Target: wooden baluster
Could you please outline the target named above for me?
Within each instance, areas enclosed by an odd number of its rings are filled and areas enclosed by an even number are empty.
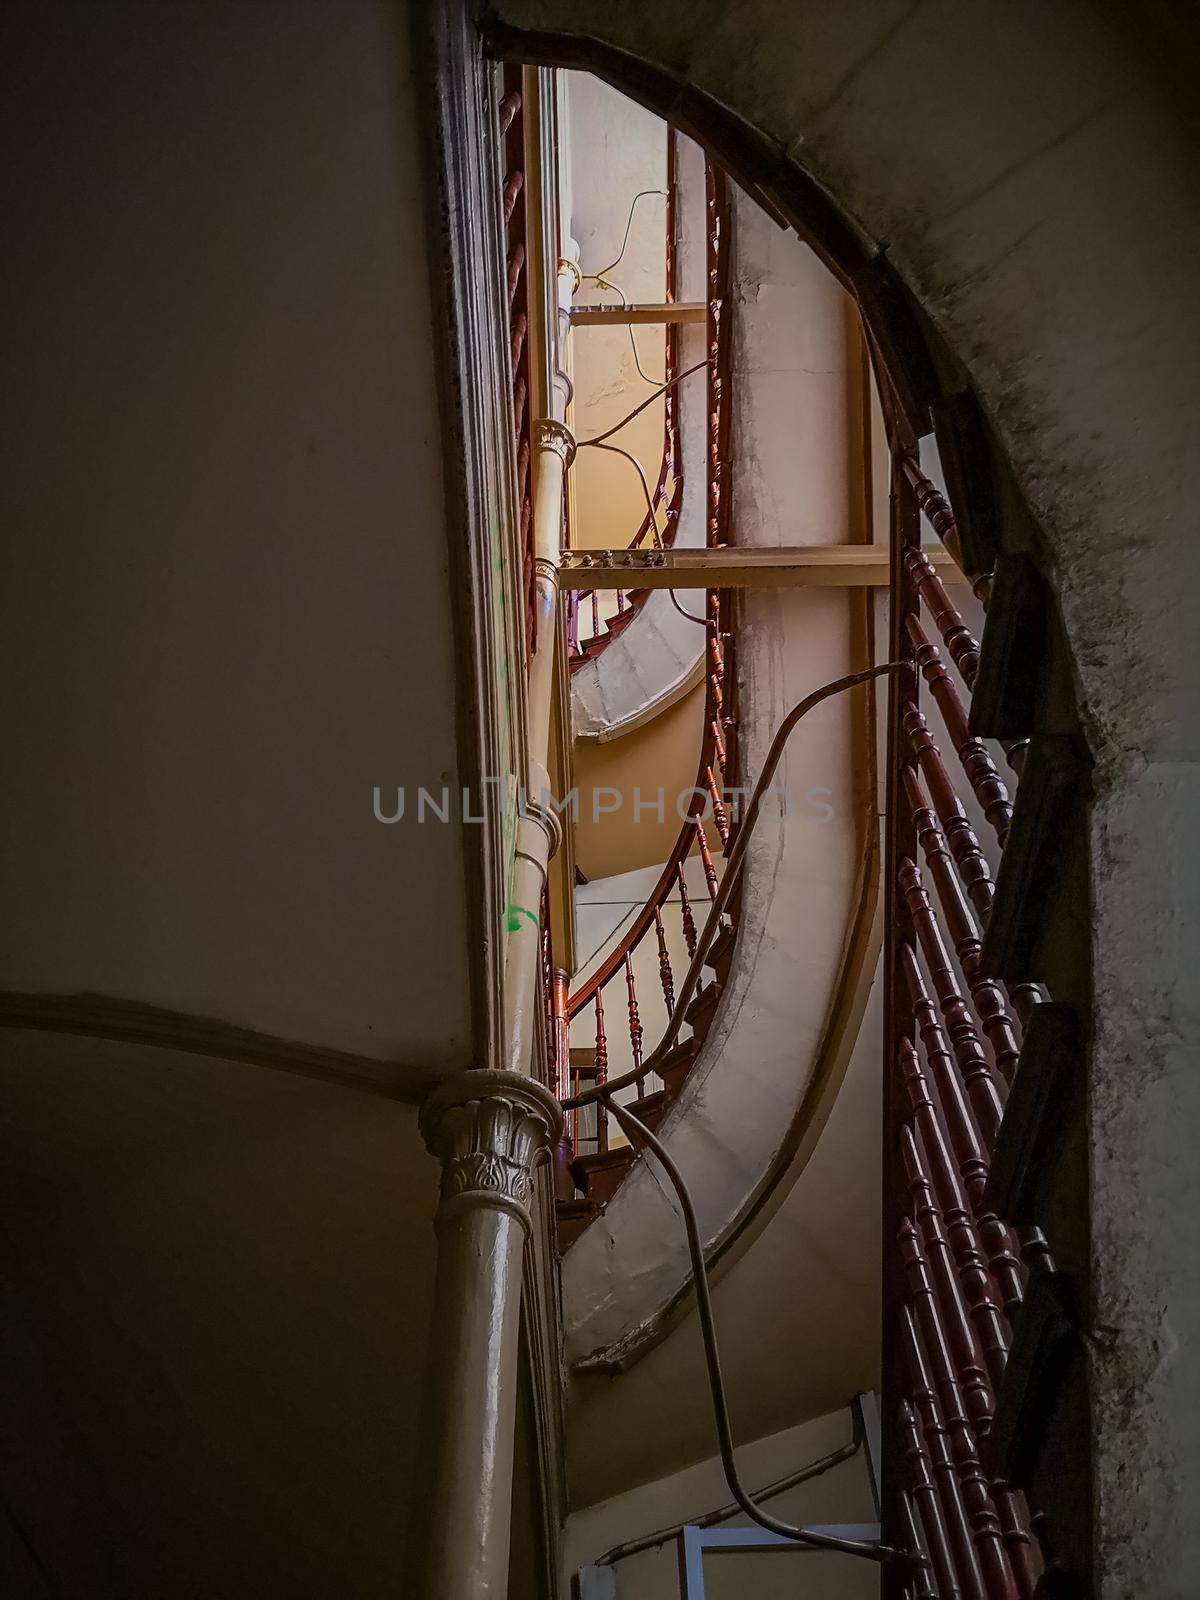
[[[1034,1600],[1037,1592],[1040,1564],[1029,1527],[1029,1518],[1021,1498],[999,1480],[993,1480],[993,1501],[997,1508],[1004,1543],[1007,1550],[1021,1600]]]
[[[962,1498],[972,1530],[987,1594],[994,1600],[1017,1600],[1017,1591],[1004,1543],[999,1519],[980,1460],[975,1432],[968,1419],[944,1334],[942,1309],[933,1291],[928,1265],[921,1251],[919,1237],[911,1219],[904,1218],[898,1236],[913,1301],[907,1322],[913,1361],[914,1397],[920,1410],[931,1398],[937,1405],[944,1422],[951,1455],[962,1490]]]
[[[910,547],[903,556],[910,575],[950,655],[968,687],[973,689],[979,664],[979,644],[950,600],[946,590],[924,551],[918,547]]]
[[[697,944],[697,930],[690,904],[685,878],[683,863],[679,862],[676,869],[682,915],[682,924],[686,947],[690,958],[695,956]]]
[[[512,329],[510,348],[512,367],[515,372],[520,363],[528,327],[527,314],[523,311],[515,318]],[[521,404],[515,404],[514,408],[519,419],[523,406],[524,395],[522,391]]]
[[[724,663],[720,642],[719,631],[715,628],[709,628],[708,633],[708,646],[713,675],[719,679],[723,679]]]
[[[936,1289],[942,1325],[965,1406],[977,1438],[984,1438],[990,1430],[995,1401],[980,1347],[976,1341],[941,1216],[911,1125],[904,1125],[901,1134],[902,1154],[909,1187],[913,1221]]]
[[[635,981],[630,952],[626,952],[624,967],[627,987],[629,1028],[632,1056],[635,1069],[641,1066],[643,1032],[635,989]],[[637,1093],[639,1100],[644,1094],[644,1083],[639,1080],[637,1087]]]
[[[963,1600],[967,1593],[958,1581],[955,1562],[946,1523],[957,1519],[945,1515],[912,1405],[903,1399],[899,1406],[899,1448],[909,1467],[912,1501],[929,1554],[936,1585],[933,1592],[937,1600]],[[959,1502],[957,1506],[966,1543],[969,1549],[970,1540],[964,1513]],[[953,1492],[957,1496],[957,1485],[953,1483],[953,1469],[949,1467],[949,1474]]]
[[[722,771],[726,769],[727,761],[726,747],[722,731],[720,719],[714,716],[710,720],[710,730],[713,737],[716,756]]]
[[[974,1324],[993,1387],[999,1386],[1007,1361],[1008,1337],[1003,1315],[993,1296],[991,1279],[971,1211],[948,1148],[936,1106],[932,1099],[917,1051],[909,1039],[900,1040],[898,1070],[912,1109],[914,1127],[918,1135],[915,1152],[922,1174],[930,1177],[938,1200],[965,1299]]]
[[[553,1011],[555,1026],[554,1079],[556,1096],[560,1099],[567,1098],[570,1073],[569,1024],[567,1011],[569,981],[567,973],[561,968],[555,968],[552,981]]]
[[[660,978],[668,1020],[674,1011],[675,998],[672,969],[668,951],[661,911],[657,906],[654,911]]]
[[[903,706],[901,721],[929,790],[930,796],[969,899],[984,923],[989,917],[994,893],[994,887],[989,866],[965,811],[949,779],[923,715],[911,700]]]
[[[579,611],[580,597],[578,591],[571,591],[568,602],[567,629],[568,646],[569,654],[578,655],[581,650],[579,635]]]
[[[504,96],[499,105],[498,112],[501,136],[506,134],[511,126],[522,103],[522,97],[519,91],[512,91]]]
[[[904,557],[909,574],[928,609],[952,659],[961,673],[968,688],[974,688],[979,662],[980,646],[949,598],[946,590],[924,551],[917,547],[907,550]],[[1025,739],[1000,741],[1011,769],[1020,776],[1029,741]],[[984,575],[975,580],[974,591],[986,611],[990,593],[991,575]]]
[[[963,562],[957,524],[948,502],[930,479],[922,471],[915,455],[910,455],[902,459],[901,465],[913,489],[918,506],[939,538],[952,555],[957,565],[962,568]]]
[[[932,980],[954,1053],[986,1148],[990,1151],[994,1146],[1003,1110],[1003,1103],[980,1037],[975,1028],[968,1005],[961,993],[938,923],[923,885],[920,871],[912,861],[905,859],[900,863],[899,880]]]
[[[504,222],[510,221],[518,199],[524,186],[524,173],[518,169],[508,172],[504,182],[502,201]]]
[[[705,832],[703,818],[698,815],[693,819],[698,846],[703,865],[706,882],[710,899],[715,900],[718,892],[718,882],[712,857]]]
[[[962,1082],[912,948],[906,944],[901,947],[901,965],[912,1002],[913,1013],[944,1116],[946,1129],[988,1259],[989,1271],[1000,1292],[1005,1314],[1011,1324],[1022,1304],[1023,1290],[1020,1263],[1013,1251],[1008,1231],[993,1212],[982,1207],[989,1163],[964,1096]]]
[[[900,949],[900,964],[910,996],[914,1021],[921,1039],[945,1117],[950,1144],[955,1153],[965,1191],[973,1208],[978,1212],[988,1173],[988,1157],[980,1140],[966,1100],[962,1083],[911,945],[905,943]]]
[[[912,1387],[912,1409],[923,1439],[944,1522],[954,1575],[960,1593],[972,1600],[986,1600],[991,1591],[985,1582],[968,1512],[961,1478],[957,1470],[937,1395],[928,1377],[912,1310],[906,1305],[901,1309],[900,1328],[901,1353],[909,1371]]]
[[[607,1041],[604,1023],[604,1014],[601,989],[597,989],[595,996],[595,1030],[594,1081],[597,1086],[608,1082],[608,1062]],[[607,1111],[603,1101],[596,1101],[596,1133],[597,1151],[607,1151],[608,1145]]]
[[[1032,1227],[1022,1227],[1014,1230],[1021,1259],[1030,1272],[1055,1272],[1055,1262],[1046,1237],[1040,1228]]]
[[[928,805],[915,768],[906,765],[902,778],[912,806],[918,838],[933,878],[947,927],[985,1034],[991,1046],[996,1066],[1008,1084],[1012,1080],[1019,1054],[1014,1022],[1007,1010],[1000,985],[980,974],[981,936],[952,864],[946,843],[933,812]]]
[[[525,246],[518,241],[508,253],[507,262],[507,294],[508,306],[511,311],[516,294],[525,260]]]
[[[936,648],[928,639],[916,614],[910,612],[905,619],[907,629],[915,647],[915,658],[939,708],[963,770],[1001,846],[1005,844],[1012,816],[1007,791],[983,742],[970,734],[966,714],[953,682]]]
[[[720,796],[720,790],[713,770],[710,766],[705,768],[705,783],[712,806],[713,816],[723,847],[728,848],[730,831],[727,813]]]
[[[719,720],[723,712],[723,694],[720,676],[715,670],[709,674],[708,684],[710,703]]]
[[[934,1584],[933,1571],[910,1492],[903,1489],[899,1494],[898,1501],[908,1566],[906,1587],[903,1592],[907,1600],[938,1600],[938,1592]]]
[[[599,597],[597,591],[592,590],[590,595],[593,638],[600,633],[600,626]]]
[[[580,1108],[575,1106],[570,1113],[568,1125],[571,1144],[573,1150],[578,1152],[580,1145]],[[581,1087],[581,1077],[578,1068],[571,1068],[571,1092],[573,1098],[579,1094]]]

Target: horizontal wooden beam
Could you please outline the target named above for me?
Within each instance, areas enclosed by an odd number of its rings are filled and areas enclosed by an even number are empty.
[[[885,545],[814,545],[752,548],[564,551],[559,582],[563,591],[599,591],[662,588],[705,590],[719,588],[820,586],[827,587],[885,587],[889,581],[889,553]],[[945,583],[966,582],[947,551],[932,545],[925,552]]]
[[[678,302],[617,305],[588,304],[572,306],[570,313],[571,326],[686,323],[700,323],[706,320],[708,307],[705,302]]]

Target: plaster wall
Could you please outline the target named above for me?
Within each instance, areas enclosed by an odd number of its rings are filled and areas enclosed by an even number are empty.
[[[566,1577],[613,1546],[699,1516],[730,1502],[719,1458],[714,1457],[586,1508],[567,1520],[564,1550]],[[819,1593],[830,1600],[868,1600],[879,1593],[878,1570],[858,1559],[835,1554],[774,1554],[712,1555],[705,1558],[705,1600],[734,1600],[752,1593],[756,1600],[792,1600],[798,1592]],[[772,1514],[795,1525],[875,1521],[876,1517],[865,1459],[861,1452],[816,1478],[767,1502]],[[849,1410],[842,1410],[761,1439],[739,1451],[739,1472],[752,1491],[846,1444],[851,1436]],[[676,1540],[625,1559],[614,1565],[617,1600],[677,1600],[679,1585]],[[722,1527],[746,1527],[747,1519],[738,1515]]]
[[[437,1066],[466,1065],[470,1051],[467,914],[461,828],[411,822],[416,784],[456,789],[455,667],[414,82],[406,7],[365,0],[332,7],[265,0],[203,8],[56,3],[5,8],[6,245],[1,338],[5,373],[0,508],[8,539],[0,698],[13,763],[2,796],[0,988],[98,994],[157,1004],[312,1042]],[[410,819],[388,828],[372,818],[372,787],[409,786]]]
[[[238,1063],[113,1042],[0,1032],[0,1086],[6,1110],[0,1134],[0,1324],[4,1450],[0,1454],[0,1587],[8,1598],[127,1596],[386,1596],[407,1589],[406,1512],[417,1474],[417,1429],[432,1301],[438,1165],[425,1153],[412,1108]]]

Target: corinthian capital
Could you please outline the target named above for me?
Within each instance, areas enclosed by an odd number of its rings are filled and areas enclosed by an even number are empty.
[[[535,420],[533,432],[535,448],[539,450],[551,450],[560,456],[565,466],[569,466],[575,454],[576,442],[571,430],[564,424],[552,418],[543,418]]]
[[[444,1082],[422,1106],[418,1123],[427,1146],[442,1164],[440,1217],[474,1206],[491,1206],[512,1211],[528,1226],[533,1168],[548,1156],[562,1130],[562,1111],[553,1095],[536,1081],[517,1073],[493,1070],[468,1071]]]

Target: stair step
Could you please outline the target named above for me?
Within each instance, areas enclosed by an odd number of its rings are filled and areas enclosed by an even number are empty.
[[[720,983],[724,984],[727,980],[736,944],[736,932],[732,925],[726,924],[721,928],[710,947],[706,957],[706,965],[715,972]]]
[[[559,1253],[565,1252],[587,1227],[600,1208],[596,1203],[585,1197],[558,1202],[556,1206],[556,1230]]]
[[[685,1012],[685,1019],[691,1026],[697,1040],[702,1041],[706,1037],[712,1022],[721,991],[721,984],[715,980],[699,989]]]
[[[671,1050],[658,1069],[659,1076],[663,1078],[668,1099],[672,1100],[678,1097],[698,1052],[698,1042],[694,1039],[688,1039]]]
[[[640,1100],[635,1099],[628,1103],[629,1110],[652,1131],[656,1130],[670,1103],[670,1097],[665,1089],[645,1094]]]
[[[615,638],[629,626],[637,612],[636,608],[631,606],[620,612],[615,613],[605,624],[610,638]]]
[[[637,1153],[631,1145],[621,1145],[609,1150],[577,1157],[571,1168],[578,1186],[584,1190],[588,1200],[599,1206],[605,1205],[616,1191]]]

